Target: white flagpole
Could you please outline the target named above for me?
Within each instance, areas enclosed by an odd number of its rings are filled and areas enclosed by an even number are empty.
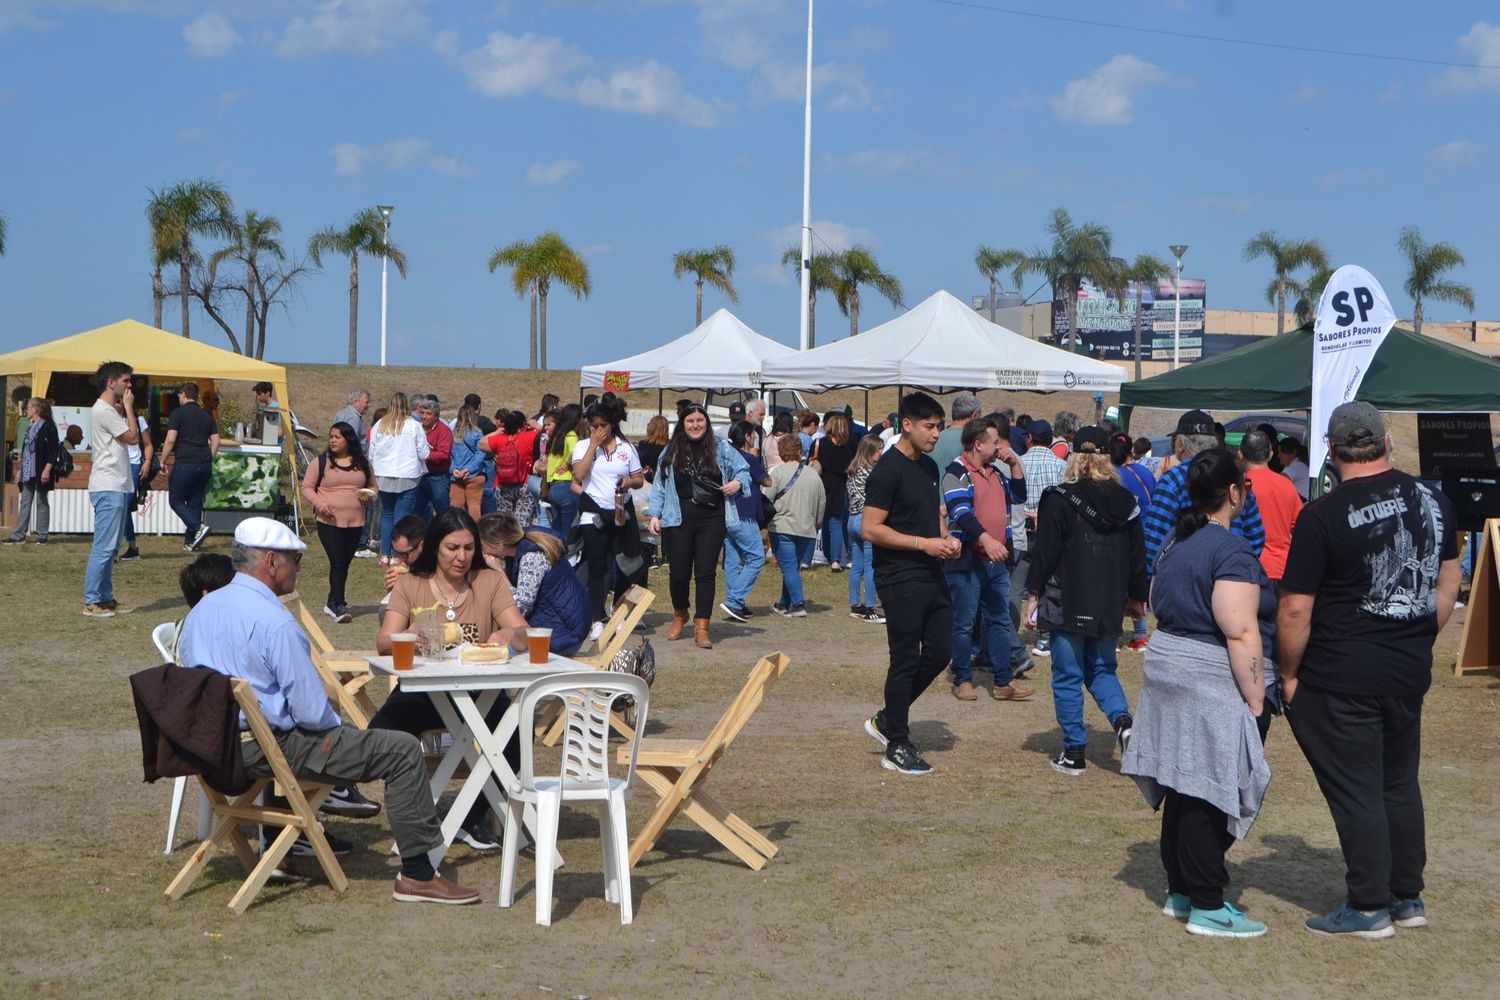
[[[810,205],[813,65],[813,0],[808,0],[808,16],[805,95],[803,195],[801,245],[800,296],[800,333],[799,348],[806,351],[809,347],[809,306],[811,291],[811,259],[812,255]]]

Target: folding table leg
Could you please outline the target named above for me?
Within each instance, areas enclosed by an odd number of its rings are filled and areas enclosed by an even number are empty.
[[[174,781],[172,797],[169,814],[164,854],[171,855],[174,846],[176,830],[180,814],[187,778],[179,775]]]

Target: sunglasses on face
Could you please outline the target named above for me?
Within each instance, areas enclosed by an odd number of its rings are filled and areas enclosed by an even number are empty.
[[[408,561],[415,555],[415,547],[402,550],[395,549],[393,545],[392,554],[403,561]]]

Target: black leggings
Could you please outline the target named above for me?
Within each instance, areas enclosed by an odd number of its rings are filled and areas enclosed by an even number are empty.
[[[349,567],[360,544],[362,527],[340,527],[318,522],[317,527],[319,538],[329,560],[329,586],[327,606],[335,611],[346,603],[345,591]]]
[[[612,553],[615,537],[622,532],[637,530],[635,523],[627,519],[626,525],[616,526],[612,509],[602,512],[603,527],[595,527],[586,521],[579,527],[588,574],[587,588],[592,620],[598,623],[605,620],[605,598],[614,580],[614,594],[617,600],[636,580],[617,573]],[[588,512],[581,512],[580,517],[588,517]]]
[[[688,609],[690,583],[696,581],[695,618],[707,619],[712,617],[716,587],[716,576],[726,537],[725,513],[722,507],[711,509],[700,507],[686,500],[682,503],[682,520],[681,525],[664,531],[664,543],[669,569],[669,587],[671,602],[675,611]]]
[[[398,688],[388,698],[370,721],[368,728],[402,731],[419,738],[429,730],[444,729],[445,725],[428,695],[424,693],[409,693]],[[485,721],[493,730],[511,703],[511,698],[502,691],[485,716]],[[506,745],[502,754],[513,770],[519,772],[520,764],[518,733]],[[481,794],[469,811],[464,825],[482,820],[488,807],[488,800]]]
[[[1167,875],[1169,892],[1187,895],[1194,909],[1215,910],[1223,906],[1223,891],[1230,879],[1223,859],[1235,839],[1229,832],[1226,814],[1208,802],[1167,789],[1162,806],[1161,857]]]

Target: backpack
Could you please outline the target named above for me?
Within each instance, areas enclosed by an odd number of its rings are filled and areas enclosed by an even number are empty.
[[[519,447],[519,435],[502,434],[495,435],[497,445],[494,452],[497,484],[506,485],[524,484],[527,480],[529,463],[523,460]]]
[[[73,474],[75,467],[72,453],[64,443],[57,448],[57,453],[53,463],[52,483],[56,483]]]
[[[656,673],[656,663],[654,650],[649,640],[643,637],[638,645],[633,647],[627,646],[618,651],[608,665],[608,670],[640,677],[649,687],[653,685]]]

